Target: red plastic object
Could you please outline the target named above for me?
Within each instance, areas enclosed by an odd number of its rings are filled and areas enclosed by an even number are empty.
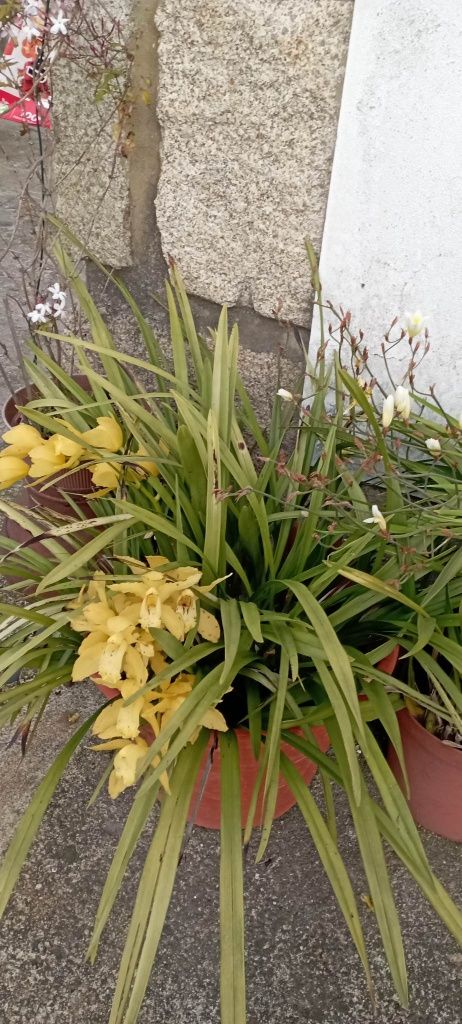
[[[397,644],[390,654],[384,658],[377,664],[377,668],[387,674],[393,675],[399,658],[400,650],[400,646]]]
[[[188,819],[201,827],[220,830],[220,756],[218,748],[214,751],[212,765],[199,803],[199,798],[202,786],[202,778],[214,739],[212,734],[209,743],[192,797]],[[236,734],[238,742],[240,759],[242,825],[245,826],[258,771],[258,765],[253,755],[249,733],[245,730],[238,728]],[[317,766],[303,754],[288,744],[281,742],[281,749],[290,759],[297,768],[307,785],[311,783],[317,771]],[[293,806],[296,802],[291,790],[281,775],[274,817],[279,818]],[[321,751],[326,752],[330,744],[328,734],[324,726],[313,726],[313,733]],[[260,794],[255,819],[255,825],[262,825],[262,794]]]
[[[437,834],[460,843],[462,842],[462,751],[445,744],[426,730],[407,710],[403,709],[398,714],[398,718],[410,791],[409,806],[414,819],[417,823]],[[404,785],[400,765],[394,748],[390,746],[388,761],[403,791]]]

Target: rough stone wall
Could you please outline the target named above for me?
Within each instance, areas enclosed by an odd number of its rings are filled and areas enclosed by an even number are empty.
[[[159,31],[159,117],[162,134],[161,172],[156,206],[163,251],[176,256],[191,292],[219,302],[249,306],[268,317],[279,306],[284,317],[306,324],[309,309],[304,237],[309,236],[316,246],[320,244],[336,133],[338,107],[349,37],[352,0],[208,0],[161,0],[156,18]]]
[[[85,244],[89,246],[100,259],[115,267],[122,267],[130,264],[132,260],[129,172],[128,160],[117,154],[114,136],[114,128],[117,117],[114,100],[110,95],[97,104],[94,100],[95,82],[84,62],[59,58],[54,66],[53,81],[53,162],[54,194],[56,211]],[[129,38],[132,22],[133,0],[93,0],[91,18],[111,17],[119,19],[125,38]]]
[[[181,0],[111,0],[111,9],[124,18],[133,55],[132,78],[134,147],[128,160],[115,158],[110,123],[97,133],[105,113],[89,99],[87,83],[73,79],[63,63],[58,71],[55,91],[57,199],[59,212],[89,243],[98,256],[115,267],[124,267],[124,277],[161,337],[167,340],[165,316],[155,297],[161,292],[169,253],[177,259],[190,291],[200,329],[215,325],[220,303],[231,304],[231,319],[239,323],[242,349],[241,369],[263,415],[279,381],[293,386],[302,364],[300,347],[286,319],[308,327],[310,315],[309,276],[304,250],[305,235],[320,246],[354,0]],[[118,295],[89,267],[88,278],[124,345],[136,344]],[[85,162],[75,156],[91,138]],[[271,315],[278,307],[280,319]]]

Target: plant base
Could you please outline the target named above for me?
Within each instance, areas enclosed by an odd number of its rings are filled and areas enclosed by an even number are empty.
[[[220,756],[218,748],[213,750],[212,764],[202,793],[203,778],[214,744],[214,739],[212,734],[204,760],[192,797],[189,815],[189,820],[201,827],[216,830],[220,829],[221,808],[220,785]],[[254,788],[258,773],[258,764],[254,757],[248,731],[238,728],[236,732],[239,747],[241,786],[241,807],[242,825],[245,826]],[[311,783],[317,771],[317,766],[303,754],[288,744],[281,742],[281,749],[297,768],[307,785]],[[295,805],[296,801],[291,790],[281,775],[280,777],[274,818],[279,818]],[[326,752],[330,744],[327,730],[322,726],[313,726],[313,733],[321,751]],[[262,794],[260,794],[255,817],[255,825],[262,825]]]

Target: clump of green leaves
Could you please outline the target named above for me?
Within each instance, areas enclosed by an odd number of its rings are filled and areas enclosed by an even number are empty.
[[[93,960],[130,858],[148,821],[162,773],[169,772],[171,796],[164,800],[142,874],[116,988],[109,1024],[135,1024],[168,910],[195,780],[199,778],[208,734],[190,743],[205,712],[219,704],[232,727],[247,729],[261,768],[253,802],[242,835],[239,752],[233,730],[220,737],[222,799],[221,852],[222,1019],[225,1024],[244,1024],[246,1018],[242,851],[252,832],[259,790],[263,795],[263,818],[257,860],[262,858],[270,840],[280,774],[287,780],[324,866],[372,989],[372,981],[356,898],[336,841],[334,791],[338,786],[346,792],[379,929],[397,993],[404,1006],[408,997],[404,950],[384,849],[390,845],[458,941],[462,943],[462,914],[434,876],[401,791],[368,724],[379,721],[403,761],[396,711],[408,698],[454,722],[460,711],[453,687],[439,674],[444,702],[416,690],[411,681],[391,677],[379,666],[398,644],[415,658],[430,648],[447,652],[444,595],[456,599],[459,571],[459,501],[453,487],[443,501],[439,481],[429,508],[414,496],[424,468],[407,459],[402,473],[372,402],[338,360],[328,367],[323,341],[314,366],[307,367],[311,395],[310,406],[276,397],[268,432],[262,429],[238,372],[239,334],[224,308],[208,342],[198,334],[181,276],[173,264],[166,288],[174,365],[166,366],[150,326],[120,281],[147,351],[144,359],[122,353],[63,249],[56,256],[90,324],[91,341],[63,334],[57,340],[71,347],[93,390],[85,403],[110,411],[160,469],[159,475],[134,485],[122,474],[117,496],[97,499],[91,539],[78,539],[84,524],[75,523],[65,538],[72,548],[63,553],[61,529],[2,501],[0,507],[43,542],[47,553],[0,540],[12,596],[27,591],[26,606],[5,607],[0,636],[0,685],[12,681],[19,665],[34,669],[34,679],[10,686],[0,697],[0,724],[24,714],[29,722],[40,716],[54,688],[70,679],[80,637],[71,629],[69,604],[97,569],[109,579],[124,579],[127,558],[142,560],[159,553],[169,565],[199,568],[203,583],[221,581],[205,600],[222,625],[220,640],[203,645],[193,633],[184,646],[161,629],[152,632],[170,658],[170,677],[188,668],[197,683],[156,738],[140,766],[139,784],[102,895],[89,952]],[[5,904],[58,780],[77,742],[92,725],[90,718],[51,768],[20,826],[0,875],[0,906]],[[64,387],[69,404],[69,379],[42,350],[35,347],[28,371],[44,398],[28,407],[30,422],[43,422],[43,402],[55,402]],[[321,809],[280,747],[282,740],[305,753],[319,767],[326,804]],[[370,520],[369,467],[380,463],[378,486],[385,527]],[[312,728],[322,722],[330,733],[331,755],[321,753]],[[318,306],[323,306],[319,280],[313,264]],[[358,413],[351,428],[352,402]]]

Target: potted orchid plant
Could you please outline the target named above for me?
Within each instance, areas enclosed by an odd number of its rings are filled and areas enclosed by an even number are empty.
[[[75,351],[100,417],[110,415],[123,435],[115,451],[75,433],[81,426],[69,417],[57,432],[117,470],[116,486],[104,496],[89,494],[93,517],[69,522],[1,500],[0,507],[30,535],[22,545],[2,538],[4,574],[16,580],[0,628],[0,684],[11,683],[0,695],[0,726],[19,721],[23,737],[58,685],[99,687],[102,708],[80,726],[42,782],[13,839],[0,873],[0,911],[5,907],[53,792],[77,744],[87,737],[101,751],[102,779],[111,800],[127,790],[134,796],[100,901],[88,954],[94,960],[125,871],[145,827],[151,829],[151,840],[138,890],[112,1006],[109,1024],[135,1024],[162,933],[189,818],[220,829],[221,1007],[223,1024],[245,1024],[243,852],[255,827],[259,827],[258,861],[266,854],[275,816],[297,803],[329,879],[372,990],[373,984],[356,896],[336,842],[333,788],[340,786],[347,795],[377,921],[396,990],[404,1006],[408,998],[404,950],[383,843],[392,847],[453,935],[462,943],[462,914],[434,876],[405,799],[372,729],[379,723],[395,749],[404,776],[406,769],[396,712],[411,700],[451,722],[459,720],[453,693],[443,681],[444,706],[411,682],[390,674],[385,660],[399,645],[412,653],[428,635],[448,573],[446,553],[434,549],[442,512],[439,497],[426,517],[410,498],[414,484],[400,485],[374,398],[339,361],[328,367],[324,345],[308,372],[312,397],[309,408],[297,392],[280,389],[267,432],[260,426],[238,372],[238,332],[224,309],[208,342],[199,336],[178,270],[173,264],[167,289],[174,366],[165,363],[148,323],[130,296],[129,303],[146,346],[146,360],[120,352],[65,251],[57,249],[62,271],[82,306],[92,333],[91,342],[65,333],[58,340]],[[50,377],[50,389],[69,385],[40,348],[33,373]],[[372,502],[367,491],[372,455],[381,463],[380,498]],[[34,401],[25,409],[28,424],[51,431],[50,418]],[[324,807],[319,806],[306,784],[317,769],[323,785]],[[157,472],[132,474],[141,451]],[[147,373],[155,386],[148,391],[136,382],[135,373]],[[313,282],[322,307],[320,283],[313,262]],[[160,810],[154,827],[149,815],[157,802]],[[32,546],[39,536],[43,549],[39,555]]]

